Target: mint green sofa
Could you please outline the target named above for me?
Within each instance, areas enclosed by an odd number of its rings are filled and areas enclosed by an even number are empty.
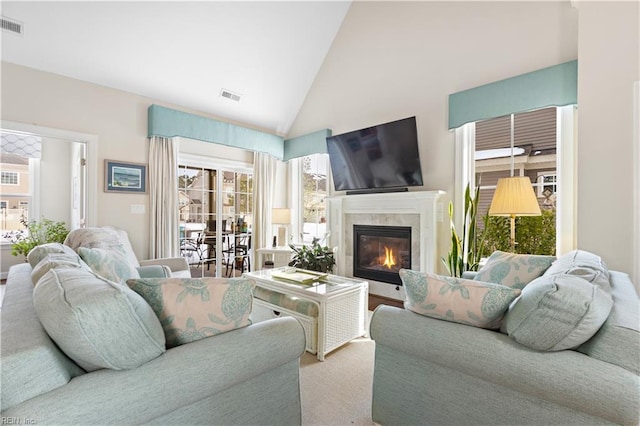
[[[31,266],[26,263],[10,268],[1,312],[1,347],[0,358],[2,419],[20,420],[20,424],[111,425],[140,424],[293,425],[302,423],[299,381],[299,360],[305,349],[304,331],[294,318],[277,319],[252,325],[162,351],[160,355],[135,368],[117,370],[104,367],[88,373],[63,353],[48,335],[39,320],[34,307]],[[104,327],[109,327],[111,321],[107,316]]]
[[[628,275],[620,272],[609,271],[613,307],[604,323],[591,338],[577,347],[564,350],[537,350],[519,343],[503,328],[503,332],[476,327],[418,314],[409,310],[381,305],[374,312],[370,325],[370,336],[376,342],[372,410],[373,421],[383,425],[584,425],[607,424],[639,425],[640,418],[640,325],[638,296]],[[513,309],[520,302],[516,300],[509,308],[505,321],[507,325]]]

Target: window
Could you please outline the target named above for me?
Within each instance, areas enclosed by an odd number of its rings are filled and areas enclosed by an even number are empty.
[[[572,147],[575,143],[573,134],[574,106],[557,108],[553,107],[520,113],[469,124],[456,130],[457,155],[456,186],[457,191],[455,201],[457,218],[462,216],[462,195],[467,184],[478,185],[480,189],[478,212],[478,227],[484,230],[484,217],[490,206],[498,179],[510,176],[528,176],[535,190],[543,215],[545,226],[551,226],[553,231],[544,233],[548,235],[553,234],[553,239],[546,242],[546,254],[555,253],[561,245],[560,238],[564,239],[564,250],[570,250],[574,240],[572,236],[571,214],[556,217],[557,207],[563,204],[566,212],[574,211],[571,199],[572,188],[570,179],[566,178],[561,192],[561,177],[558,172],[559,156],[562,152],[567,159],[573,155]],[[527,221],[531,218],[517,218],[516,221]],[[566,199],[560,200],[561,194],[568,194]],[[567,167],[566,174],[570,176],[572,172]]]
[[[10,171],[2,171],[1,174],[0,183],[4,185],[19,185],[19,174],[18,172]]]
[[[529,176],[535,188],[539,185],[538,176],[555,174],[556,166],[556,108],[547,108],[538,110],[477,122],[475,133],[475,159],[474,163],[476,184],[480,186],[479,214],[483,215],[488,211],[498,179],[510,176]],[[541,189],[537,194],[542,208],[543,195]],[[555,185],[552,190],[555,194]],[[513,126],[513,139],[511,134]]]
[[[301,182],[302,190],[302,242],[310,242],[315,238],[323,239],[325,237],[327,230],[326,220],[327,216],[325,199],[328,194],[328,181],[327,177],[328,165],[328,154],[314,154],[307,156],[301,158],[302,166]]]
[[[0,218],[0,249],[9,250],[13,234],[24,232],[25,228],[22,222],[44,218],[64,222],[70,230],[85,226],[95,226],[97,215],[98,178],[97,155],[97,136],[58,129],[7,122],[2,122],[6,127],[0,130],[0,169],[3,173],[0,178],[2,183],[12,180],[14,184],[0,185],[0,197],[5,203]],[[17,180],[8,176],[6,172],[17,176]],[[8,260],[3,268],[10,266],[12,262]]]

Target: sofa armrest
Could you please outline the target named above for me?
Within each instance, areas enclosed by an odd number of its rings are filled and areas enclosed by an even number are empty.
[[[172,272],[168,266],[164,265],[146,265],[144,266],[140,266],[136,268],[141,278],[167,278],[172,276]]]
[[[172,277],[182,277],[189,278],[191,277],[188,263],[186,259],[181,257],[174,257],[170,258],[162,258],[146,260],[139,261],[141,267],[153,265],[164,265],[168,266],[172,273]]]
[[[28,400],[5,411],[2,416],[33,419],[34,424],[136,424],[147,423],[189,406],[268,372],[287,366],[286,382],[298,391],[297,397],[299,402],[299,360],[305,349],[304,329],[296,319],[288,317],[263,322],[170,349],[159,357],[135,369],[118,371],[103,369],[74,378],[67,384],[55,390]],[[239,394],[238,397],[246,408],[256,396]]]
[[[381,305],[375,311],[370,322],[370,336],[376,343],[376,353],[381,349],[400,352],[436,365],[503,387],[511,392],[516,392],[545,400],[615,422],[637,424],[640,407],[640,377],[618,366],[601,361],[571,350],[552,352],[536,351],[521,345],[506,335],[498,332],[423,316],[404,309]],[[386,365],[379,365],[377,354],[375,369],[393,368]]]

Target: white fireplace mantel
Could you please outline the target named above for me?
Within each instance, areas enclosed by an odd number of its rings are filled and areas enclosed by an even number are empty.
[[[418,254],[412,264],[412,269],[429,272],[435,272],[438,253],[437,249],[438,221],[442,221],[442,207],[438,200],[446,192],[439,191],[418,191],[362,194],[328,197],[328,220],[331,231],[329,244],[338,248],[336,259],[337,274],[350,277],[353,270],[353,242],[352,223],[365,225],[380,224],[380,219],[386,224],[392,225],[412,223],[412,246],[417,249]],[[395,298],[399,298],[395,286],[387,283],[370,283],[370,291],[374,294]],[[396,290],[390,292],[390,287]]]

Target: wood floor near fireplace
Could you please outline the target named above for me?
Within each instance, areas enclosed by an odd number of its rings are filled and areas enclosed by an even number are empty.
[[[368,309],[373,312],[378,305],[383,304],[403,308],[404,306],[402,301],[381,296],[372,294],[369,294],[369,301],[368,299],[369,304]]]

